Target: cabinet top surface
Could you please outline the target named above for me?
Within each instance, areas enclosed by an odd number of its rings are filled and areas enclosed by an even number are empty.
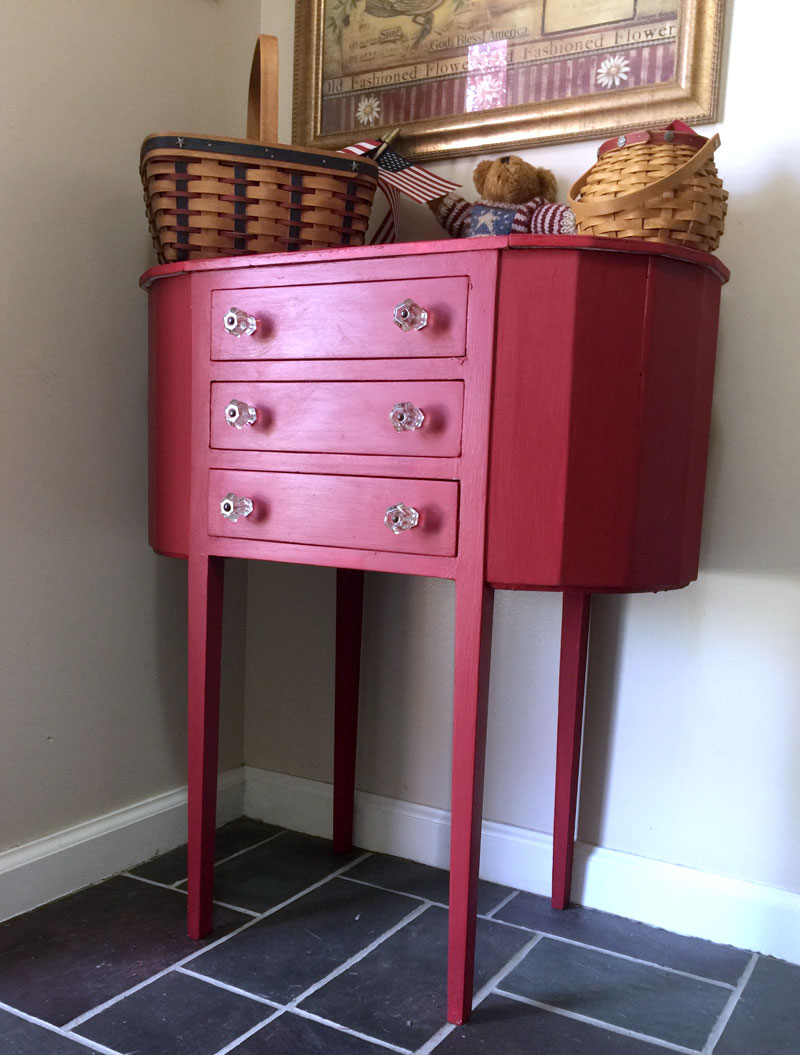
[[[613,239],[576,235],[520,235],[412,242],[375,246],[348,247],[290,253],[254,254],[229,257],[219,257],[158,265],[147,270],[140,278],[140,285],[147,287],[157,279],[186,273],[242,269],[292,264],[389,258],[400,256],[468,252],[488,252],[549,249],[619,253],[664,257],[679,260],[710,269],[723,283],[728,281],[730,272],[722,262],[712,255],[673,245],[627,239]]]

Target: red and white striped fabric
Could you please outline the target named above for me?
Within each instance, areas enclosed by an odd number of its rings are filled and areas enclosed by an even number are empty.
[[[566,205],[548,202],[543,198],[535,198],[523,204],[513,205],[482,200],[471,203],[454,194],[449,194],[434,206],[433,211],[436,218],[445,231],[455,237],[463,237],[517,233],[550,234],[574,234],[576,229],[574,212]]]
[[[563,204],[547,202],[544,198],[537,198],[519,206],[513,220],[511,228],[512,232],[517,233],[550,234],[575,234],[575,216],[571,209]]]

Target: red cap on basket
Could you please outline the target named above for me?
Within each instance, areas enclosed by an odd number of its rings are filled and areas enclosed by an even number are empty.
[[[620,136],[606,141],[598,149],[598,158],[609,151],[638,143],[658,142],[673,143],[693,146],[696,150],[706,142],[706,138],[696,133],[690,126],[679,120],[675,120],[663,128],[645,130],[621,134]]]

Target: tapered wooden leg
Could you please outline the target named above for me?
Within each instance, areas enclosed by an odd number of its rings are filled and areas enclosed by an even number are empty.
[[[335,685],[333,840],[333,849],[338,852],[347,852],[352,848],[355,771],[356,761],[364,576],[363,570],[337,569]]]
[[[583,713],[591,594],[583,591],[568,591],[563,596],[558,714],[552,881],[552,906],[557,909],[566,909],[570,901]]]
[[[212,925],[213,874],[218,758],[219,701],[224,560],[220,557],[190,555],[188,563],[188,922],[188,936],[197,939],[209,934]]]
[[[482,583],[456,582],[455,673],[453,735],[448,973],[448,1022],[463,1023],[470,1017],[472,1003],[478,878],[479,868],[489,673],[493,604],[493,591]]]

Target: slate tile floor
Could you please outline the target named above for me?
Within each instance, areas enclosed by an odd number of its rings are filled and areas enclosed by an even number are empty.
[[[218,832],[215,931],[202,944],[185,938],[185,849],[174,850],[133,870],[0,925],[0,1055],[78,1055],[91,1051],[122,1055],[383,1055],[387,1052],[450,1055],[662,1055],[665,1051],[714,1055],[797,1055],[800,1050],[800,967],[584,909],[553,913],[545,899],[483,882],[480,889],[475,1010],[468,1026],[445,1024],[446,872],[374,854],[334,855],[327,842],[241,818]]]

